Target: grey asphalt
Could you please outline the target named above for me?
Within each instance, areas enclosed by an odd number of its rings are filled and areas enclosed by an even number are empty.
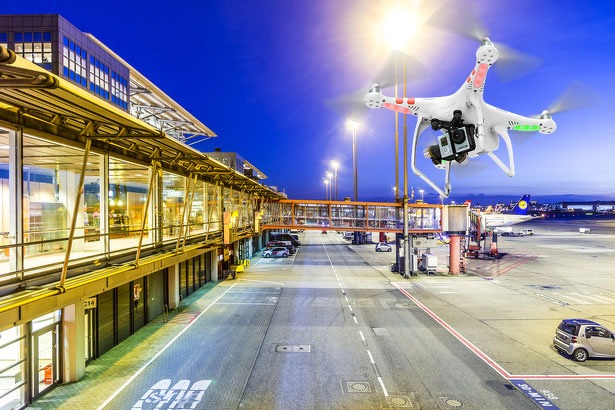
[[[374,252],[373,245],[350,245],[337,234],[305,233],[297,255],[287,259],[254,259],[250,267],[236,279],[208,285],[186,299],[186,310],[174,313],[169,323],[153,322],[89,366],[84,380],[59,387],[33,404],[32,408],[128,409],[165,408],[242,409],[378,409],[401,408],[448,409],[462,406],[467,409],[526,409],[539,407],[514,385],[519,379],[534,393],[561,409],[584,408],[609,409],[615,407],[615,361],[594,359],[580,364],[558,354],[550,345],[556,326],[563,317],[588,317],[615,329],[615,283],[612,266],[615,261],[615,232],[580,235],[572,226],[559,231],[537,223],[532,237],[500,238],[500,249],[504,257],[497,260],[469,260],[465,275],[446,275],[447,247],[437,248],[440,274],[406,279],[389,271],[392,254]]]

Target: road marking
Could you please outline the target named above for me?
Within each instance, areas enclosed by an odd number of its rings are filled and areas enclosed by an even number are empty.
[[[554,303],[558,304],[562,306],[568,306],[569,304],[569,303],[546,295],[540,294],[537,293],[536,296],[540,297]]]
[[[165,409],[196,408],[202,399],[204,394],[212,380],[198,380],[190,386],[190,380],[183,379],[178,382],[170,389],[171,379],[163,379],[154,384],[132,407],[132,410],[142,410],[145,406],[146,408]]]
[[[543,395],[537,391],[523,380],[515,379],[511,379],[510,382],[514,385],[525,395],[529,398],[537,405],[541,408],[546,408],[550,409],[559,410],[559,408]]]

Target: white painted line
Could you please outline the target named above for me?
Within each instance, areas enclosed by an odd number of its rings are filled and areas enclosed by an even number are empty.
[[[363,331],[359,331],[360,336],[362,341],[364,345],[367,345],[366,339],[365,338],[362,332]]]
[[[374,364],[375,364],[375,362],[371,353],[369,349],[368,348],[367,352],[369,356],[370,360],[371,363]]]
[[[269,281],[253,280],[249,279],[240,279],[240,281],[251,282],[261,283],[274,284],[279,286],[282,287],[284,286],[284,283],[275,282]]]
[[[378,376],[378,380],[380,384],[383,391],[385,397],[388,397],[388,393],[386,388],[383,382],[382,377]]]

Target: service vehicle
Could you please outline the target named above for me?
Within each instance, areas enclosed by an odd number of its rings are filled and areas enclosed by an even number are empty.
[[[392,246],[384,242],[379,242],[376,246],[375,248],[376,252],[391,252],[392,250]]]

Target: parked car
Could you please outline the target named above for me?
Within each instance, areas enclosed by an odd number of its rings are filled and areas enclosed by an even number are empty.
[[[285,247],[272,247],[274,248],[267,249],[263,251],[263,257],[267,258],[274,257],[280,257],[287,258],[289,255],[289,250]]]
[[[378,252],[390,252],[392,251],[392,247],[388,244],[384,242],[380,242],[376,245],[375,250]]]
[[[289,234],[295,239],[297,244],[296,246],[301,246],[301,240],[300,242],[298,234],[294,234],[293,233]]]
[[[615,336],[613,332],[598,323],[589,320],[581,319],[566,319],[561,322],[556,330],[553,340],[554,347],[559,351],[567,354],[577,361],[582,362],[590,358],[615,358]]]
[[[267,243],[266,248],[268,249],[276,247],[286,247],[291,255],[296,253],[296,248],[292,245],[288,244],[287,242],[277,241],[271,241]]]

